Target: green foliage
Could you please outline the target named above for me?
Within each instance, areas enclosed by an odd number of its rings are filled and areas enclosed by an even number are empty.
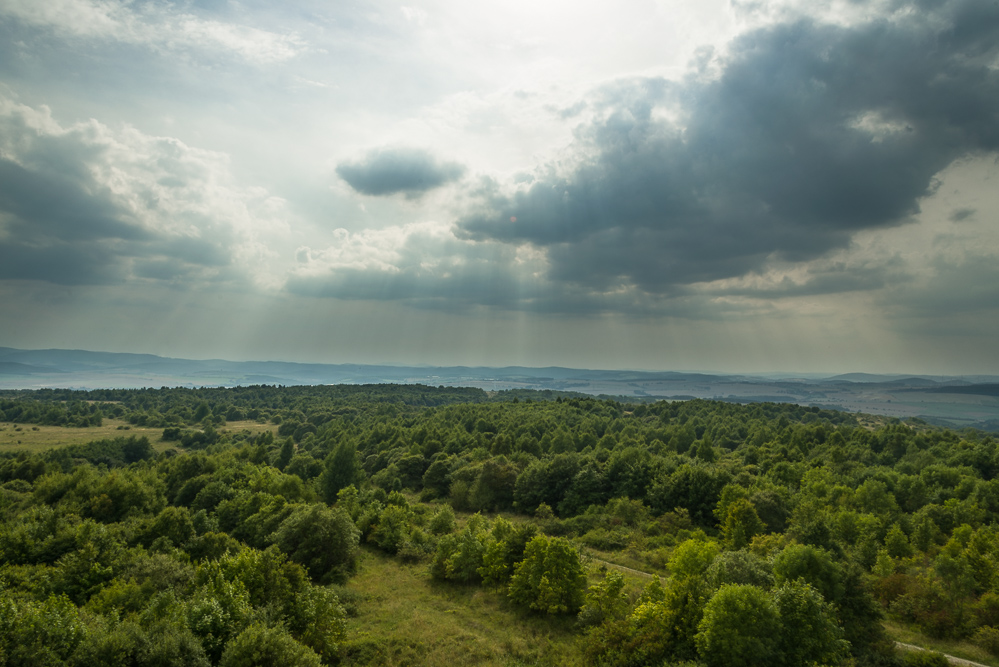
[[[228,579],[224,570],[218,562],[209,562],[199,567],[198,574],[200,585],[197,592],[187,606],[187,625],[201,643],[206,653],[214,664],[218,661],[228,641],[242,631],[251,620],[253,612],[248,591],[241,581]]]
[[[776,664],[780,658],[780,645],[781,623],[778,609],[766,592],[756,586],[731,584],[721,587],[705,606],[696,641],[701,657],[710,667],[750,667]]]
[[[617,636],[607,636],[599,630],[592,635],[590,652],[602,662],[615,665],[635,665],[658,664],[671,660],[691,660],[697,657],[695,639],[710,590],[701,576],[692,576],[681,579],[669,579],[664,587],[657,577],[646,587],[626,623],[618,627]]]
[[[450,505],[444,504],[435,513],[428,524],[428,528],[433,535],[445,535],[454,531],[455,527],[455,515]]]
[[[321,476],[319,481],[323,496],[329,503],[336,502],[338,492],[344,488],[356,483],[361,473],[357,458],[357,448],[352,442],[340,442],[325,460],[325,469]]]
[[[800,579],[814,587],[827,600],[836,601],[842,596],[843,590],[841,568],[833,560],[832,556],[823,549],[809,545],[790,544],[774,558],[773,569],[777,583],[793,582]]]
[[[578,618],[581,625],[595,625],[610,620],[614,620],[623,616],[627,607],[627,599],[624,593],[624,577],[620,572],[608,571],[603,580],[590,586],[586,594],[584,604],[579,613]]]
[[[429,558],[433,578],[504,590],[526,611],[580,614],[591,663],[638,666],[698,659],[718,663],[723,624],[700,627],[709,602],[734,586],[755,587],[768,598],[782,628],[770,653],[771,664],[875,662],[887,646],[880,621],[885,612],[934,636],[993,645],[999,618],[996,588],[999,574],[999,448],[990,436],[888,420],[879,425],[864,417],[791,405],[666,400],[639,406],[551,392],[486,395],[477,389],[373,386],[0,392],[0,411],[27,424],[92,424],[106,415],[158,429],[182,450],[158,456],[143,438],[106,439],[36,454],[0,453],[0,591],[27,618],[37,618],[45,600],[68,600],[60,618],[82,632],[73,649],[50,659],[50,663],[217,664],[229,645],[251,627],[277,628],[331,663],[344,643],[343,607],[319,582],[342,581],[353,571],[360,538],[407,563]],[[649,585],[631,610],[613,572],[587,589],[548,547],[569,541],[621,554],[636,569],[671,572],[671,579]],[[419,491],[421,501],[449,497],[458,510],[517,511],[517,518],[458,520],[450,506],[428,507],[403,491]],[[263,433],[227,428],[226,420],[256,419]],[[288,644],[271,636],[262,645]]]
[[[477,582],[482,578],[479,571],[482,567],[488,538],[485,519],[477,514],[470,518],[463,530],[458,535],[447,535],[440,541],[431,565],[431,573],[437,578],[466,583]]]
[[[692,577],[700,577],[706,572],[720,551],[716,543],[690,539],[684,542],[675,548],[668,562],[668,567],[673,577],[680,580]]]
[[[509,596],[512,601],[543,613],[552,614],[577,613],[582,605],[586,581],[578,553],[566,540],[538,535],[528,543],[524,553],[524,558],[516,567],[509,585]]]
[[[320,656],[310,648],[299,643],[289,634],[280,628],[268,627],[260,623],[251,625],[244,630],[227,646],[218,663],[220,667],[319,667],[321,663]]]
[[[280,525],[271,537],[272,541],[294,561],[304,566],[314,580],[323,582],[340,581],[354,568],[359,541],[359,532],[345,511],[339,508],[331,508],[318,504],[297,507]]]
[[[66,597],[52,597],[41,603],[25,600],[16,600],[4,594],[0,598],[0,654],[6,667],[22,667],[61,665],[74,653],[87,634],[86,627],[76,606]]]
[[[309,587],[296,596],[290,616],[289,627],[302,643],[311,648],[327,663],[333,663],[347,635],[346,613],[336,594],[329,587]]]
[[[705,575],[706,579],[712,587],[718,588],[726,584],[749,584],[768,590],[772,585],[774,579],[770,563],[752,552],[742,551],[727,551],[716,556],[707,569]]]
[[[378,518],[376,526],[369,536],[368,540],[377,544],[382,549],[394,555],[408,538],[409,532],[410,512],[406,509],[397,505],[389,505],[383,509]]]
[[[840,664],[849,654],[849,643],[842,639],[844,631],[838,626],[835,609],[811,586],[800,580],[783,584],[774,591],[773,598],[783,631],[779,635],[776,664],[789,667],[812,664]]]
[[[756,512],[755,508],[748,499],[738,499],[729,505],[726,509],[722,525],[722,533],[727,544],[730,548],[738,550],[746,547],[754,536],[763,532],[766,528]]]

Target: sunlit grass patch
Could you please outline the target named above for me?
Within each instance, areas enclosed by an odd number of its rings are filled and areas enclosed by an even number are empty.
[[[48,426],[23,423],[0,422],[0,451],[26,451],[35,453],[63,446],[88,443],[96,440],[109,439],[118,437],[143,436],[147,437],[155,450],[160,452],[173,448],[179,448],[179,443],[162,440],[163,428],[135,426],[123,420],[104,418],[102,426],[80,427]],[[267,431],[276,432],[277,426],[273,424],[260,424],[254,420],[229,422],[218,430],[220,434],[248,431],[255,434]]]
[[[575,617],[552,618],[530,613],[513,606],[502,592],[490,591],[474,585],[465,586],[431,580],[425,564],[404,564],[379,552],[365,549],[359,572],[346,587],[363,595],[358,617],[352,620],[345,652],[345,664],[454,666],[459,665],[583,665]]]

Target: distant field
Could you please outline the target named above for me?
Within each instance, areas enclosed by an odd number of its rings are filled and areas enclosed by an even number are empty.
[[[364,548],[359,573],[350,580],[347,589],[359,594],[358,617],[350,620],[344,665],[426,665],[430,667],[452,667],[456,665],[584,665],[573,617],[549,618],[526,614],[510,604],[502,593],[489,592],[480,586],[436,582],[427,575],[427,563],[408,565],[380,552]]]
[[[162,440],[163,429],[134,426],[122,420],[104,419],[101,427],[73,427],[47,426],[6,422],[0,422],[0,452],[21,450],[36,452],[67,445],[82,444],[96,440],[118,437],[137,436],[146,436],[157,452],[180,446],[175,442],[166,442]],[[233,421],[218,430],[222,433],[231,433],[249,430],[252,434],[267,431],[276,433],[278,426],[271,424],[261,424],[254,421]]]

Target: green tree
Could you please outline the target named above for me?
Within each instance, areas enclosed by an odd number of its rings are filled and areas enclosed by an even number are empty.
[[[577,551],[564,538],[549,538],[538,534],[526,546],[523,560],[516,567],[509,586],[509,597],[514,602],[547,614],[577,613],[583,602],[586,579]]]
[[[779,614],[782,628],[778,648],[778,664],[788,667],[817,664],[840,664],[849,654],[849,643],[843,639],[843,632],[837,621],[835,611],[829,603],[823,599],[820,593],[808,584],[800,580],[783,584],[773,592],[773,598]]]
[[[330,508],[320,504],[299,506],[282,522],[270,539],[293,560],[306,567],[311,577],[318,582],[340,581],[354,569],[360,534],[347,513],[341,508]]]
[[[275,467],[282,471],[286,469],[294,456],[295,452],[295,447],[292,438],[286,438],[283,442],[278,456],[275,462]]]
[[[321,663],[320,657],[310,648],[299,643],[286,631],[279,627],[269,627],[263,624],[258,623],[249,626],[227,645],[219,663],[219,667],[320,667]]]
[[[776,583],[792,582],[800,578],[818,590],[827,601],[837,602],[844,592],[842,568],[835,562],[829,552],[811,545],[790,544],[775,557],[773,567]]]
[[[691,539],[683,542],[674,549],[668,561],[667,566],[674,578],[681,579],[692,577],[698,577],[703,576],[719,552],[717,543]]]
[[[741,549],[748,545],[753,536],[760,534],[764,531],[765,526],[758,516],[752,503],[746,499],[737,499],[726,508],[722,531],[726,543],[733,549]]]
[[[594,625],[619,618],[624,614],[627,607],[627,598],[623,591],[624,585],[624,576],[619,572],[611,570],[606,573],[604,579],[590,586],[587,591],[584,604],[579,613],[579,622],[583,625]]]
[[[357,448],[353,442],[341,441],[333,450],[326,459],[324,472],[320,477],[320,486],[324,499],[329,503],[335,503],[340,490],[357,482],[362,474],[357,458]]]
[[[4,592],[0,597],[0,663],[7,667],[43,667],[63,665],[87,636],[87,629],[77,609],[67,597],[51,597],[43,603],[12,599]]]
[[[902,530],[899,524],[895,523],[889,530],[885,538],[884,544],[889,555],[894,558],[900,558],[907,557],[912,555],[912,549],[908,538]]]
[[[706,603],[696,640],[701,657],[711,667],[762,667],[775,664],[779,658],[779,647],[781,624],[777,608],[766,592],[757,587],[749,585],[725,585]]]
[[[453,532],[455,525],[455,515],[450,505],[445,504],[438,509],[433,516],[428,524],[428,528],[431,533],[435,535],[444,535]]]
[[[769,563],[759,556],[747,551],[727,551],[717,556],[711,563],[705,575],[707,580],[712,587],[718,588],[725,584],[750,584],[765,589],[769,589],[773,582],[773,574]]]
[[[346,613],[335,593],[328,587],[309,586],[307,590],[298,596],[289,624],[290,628],[302,643],[314,650],[326,663],[333,664],[346,637]]]
[[[664,587],[657,577],[646,587],[628,621],[628,641],[626,645],[635,660],[624,663],[631,665],[659,664],[666,660],[691,660],[697,657],[695,639],[710,590],[703,576],[694,575],[678,579],[674,577],[668,580]]]

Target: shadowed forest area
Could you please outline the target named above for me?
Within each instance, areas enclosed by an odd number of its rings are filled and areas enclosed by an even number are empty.
[[[642,666],[647,665],[852,665],[891,666],[947,664],[938,653],[897,651],[895,638],[992,665],[999,664],[999,452],[989,434],[786,404],[698,400],[634,404],[542,391],[387,385],[294,387],[258,386],[223,389],[0,391],[0,665],[420,665],[461,664]],[[46,444],[24,450],[9,435],[45,428]],[[59,440],[52,431],[104,428],[99,437]]]

